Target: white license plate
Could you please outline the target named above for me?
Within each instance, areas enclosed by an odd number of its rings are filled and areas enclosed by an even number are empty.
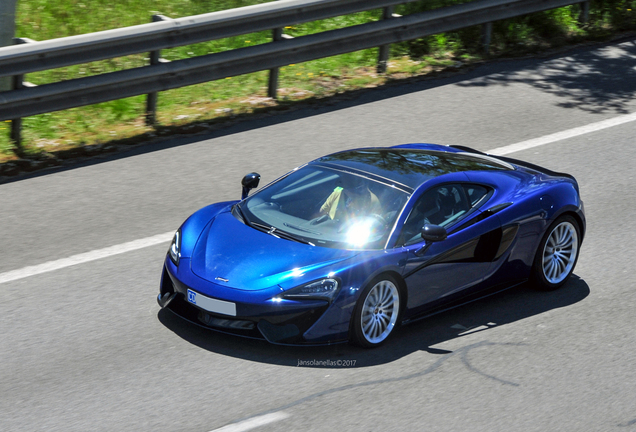
[[[188,289],[188,294],[187,298],[189,302],[207,311],[227,315],[236,316],[236,303],[213,299]]]

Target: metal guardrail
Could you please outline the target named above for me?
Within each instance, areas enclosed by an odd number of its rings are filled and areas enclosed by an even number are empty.
[[[484,25],[484,41],[488,43],[491,22],[578,3],[583,3],[582,10],[589,10],[586,2],[567,0],[481,0],[404,16],[393,15],[391,9],[405,0],[286,0],[173,20],[169,19],[143,25],[16,46],[0,48],[0,76],[14,76],[14,90],[0,93],[0,120],[14,120],[14,140],[19,143],[19,118],[149,93],[148,106],[149,113],[153,116],[157,92],[262,70],[270,70],[270,96],[275,96],[278,67],[369,48],[380,47],[379,71],[386,61],[389,44],[477,25]],[[151,65],[137,68],[31,87],[22,86],[22,76],[27,73],[138,53],[151,51]],[[273,31],[273,42],[171,62],[160,62],[158,51],[163,49],[268,29]],[[282,38],[281,27],[381,7],[385,8],[383,20],[290,39]]]
[[[77,64],[170,48],[288,26],[296,24],[417,1],[417,0],[285,0],[256,5],[182,18],[44,41],[27,47],[8,47],[0,48],[0,76],[23,74]]]

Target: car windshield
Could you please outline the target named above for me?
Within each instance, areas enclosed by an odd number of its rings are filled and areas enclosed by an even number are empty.
[[[233,214],[247,224],[280,237],[326,247],[352,249],[382,249],[401,211],[409,197],[409,194],[393,186],[356,174],[320,166],[307,166],[293,172],[279,181],[272,184],[242,202]]]

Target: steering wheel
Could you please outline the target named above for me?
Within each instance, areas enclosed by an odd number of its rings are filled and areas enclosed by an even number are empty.
[[[381,223],[383,227],[389,226],[388,225],[388,223],[384,217],[379,214],[373,213],[375,214],[370,214],[369,217],[374,219]]]

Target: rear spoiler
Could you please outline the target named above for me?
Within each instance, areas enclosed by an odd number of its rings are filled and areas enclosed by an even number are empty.
[[[565,177],[570,179],[577,183],[577,190],[578,188],[578,183],[576,181],[575,177],[571,175],[571,174],[553,171],[541,166],[509,157],[493,155],[476,150],[469,147],[458,145],[450,145],[449,147],[459,150],[463,152],[472,153],[492,157],[511,164],[517,165],[537,171],[551,176],[560,177]]]

